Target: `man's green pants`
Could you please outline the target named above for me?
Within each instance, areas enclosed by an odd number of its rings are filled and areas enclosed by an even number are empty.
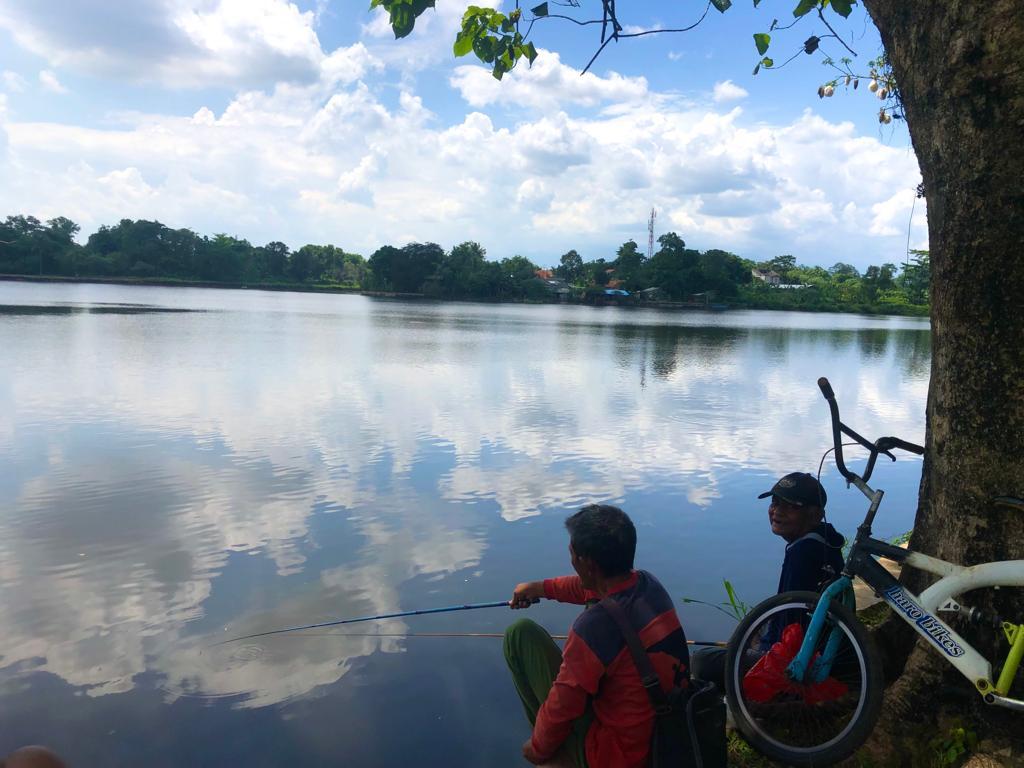
[[[547,631],[530,619],[521,619],[509,626],[504,635],[504,654],[516,688],[532,727],[535,723],[538,711],[548,695],[562,663],[562,653]],[[589,710],[576,721],[560,752],[572,760],[576,768],[587,768],[585,753],[585,737],[593,716]]]

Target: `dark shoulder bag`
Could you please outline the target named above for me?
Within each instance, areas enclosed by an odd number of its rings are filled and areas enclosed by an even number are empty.
[[[635,630],[631,627],[623,609],[614,599],[607,597],[600,602],[619,626],[655,712],[655,721],[651,747],[650,768],[726,768],[725,705],[720,692],[713,683],[694,679],[688,688],[675,687],[666,694],[663,690],[658,676]]]

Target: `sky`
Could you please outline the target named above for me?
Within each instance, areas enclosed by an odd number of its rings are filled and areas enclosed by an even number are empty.
[[[613,258],[618,247],[631,238],[646,248],[650,211],[656,210],[655,237],[673,230],[693,249],[721,248],[758,262],[786,253],[814,265],[901,263],[910,248],[928,247],[923,201],[914,201],[920,172],[903,123],[878,124],[878,101],[863,87],[820,100],[816,89],[831,76],[820,54],[798,56],[782,70],[751,75],[759,58],[751,34],[767,31],[773,17],[788,25],[794,0],[738,3],[723,15],[712,9],[691,32],[652,34],[607,45],[586,75],[580,74],[600,44],[598,28],[548,18],[535,24],[530,38],[541,53],[531,67],[523,63],[500,83],[473,57],[453,58],[452,46],[467,0],[441,0],[421,17],[412,35],[396,42],[381,8],[370,12],[368,0],[72,0],[0,0],[0,215],[68,216],[83,228],[79,238],[123,218],[146,218],[209,235],[224,232],[260,245],[277,239],[293,247],[329,243],[368,257],[379,246],[434,241],[447,249],[469,239],[483,244],[492,260],[520,254],[543,266],[557,265],[560,255],[573,248],[586,259]],[[702,17],[704,3],[633,0],[621,19],[627,32],[686,27]],[[848,20],[833,25],[856,55],[857,72],[882,51],[877,31],[859,6]],[[770,55],[785,61],[812,34],[827,34],[821,21],[807,16],[791,29],[774,33]],[[581,7],[549,6],[581,21],[598,17],[600,3],[581,0]],[[823,39],[822,51],[836,58],[848,54],[836,39]]]

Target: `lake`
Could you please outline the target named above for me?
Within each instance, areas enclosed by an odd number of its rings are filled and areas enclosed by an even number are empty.
[[[767,528],[767,504],[755,497],[790,470],[815,471],[831,441],[827,409],[815,379],[829,376],[845,421],[870,439],[886,433],[921,443],[930,364],[929,323],[921,319],[751,311],[675,312],[611,308],[400,302],[354,296],[202,289],[0,282],[0,755],[27,743],[48,743],[78,768],[89,766],[407,766],[519,766],[528,728],[495,638],[373,637],[367,633],[498,633],[512,619],[528,614],[554,633],[565,633],[579,609],[547,602],[513,615],[501,608],[407,618],[215,645],[228,637],[339,618],[506,599],[517,582],[570,572],[563,519],[586,502],[621,504],[638,526],[637,566],[656,574],[674,598],[689,639],[725,640],[735,622],[714,609],[682,598],[722,603],[726,578],[751,605],[774,592],[785,545]],[[874,528],[879,537],[897,536],[912,527],[921,461],[902,453],[895,464],[881,459],[873,480],[887,492]],[[824,461],[829,520],[850,536],[867,503]]]

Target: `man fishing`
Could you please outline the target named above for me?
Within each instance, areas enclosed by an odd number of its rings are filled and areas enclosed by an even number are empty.
[[[651,574],[633,569],[637,533],[631,520],[620,508],[608,505],[588,505],[569,517],[565,524],[570,536],[569,554],[575,575],[517,584],[510,602],[512,608],[526,608],[541,598],[589,606],[573,623],[562,652],[544,629],[527,618],[513,623],[504,634],[504,655],[534,732],[522,747],[524,757],[536,766],[549,761],[556,755],[580,768],[640,768],[647,765],[655,714],[619,626],[598,600],[610,596],[621,606],[645,648],[666,693],[675,685],[686,687],[689,681],[689,658],[686,639],[669,595]]]

